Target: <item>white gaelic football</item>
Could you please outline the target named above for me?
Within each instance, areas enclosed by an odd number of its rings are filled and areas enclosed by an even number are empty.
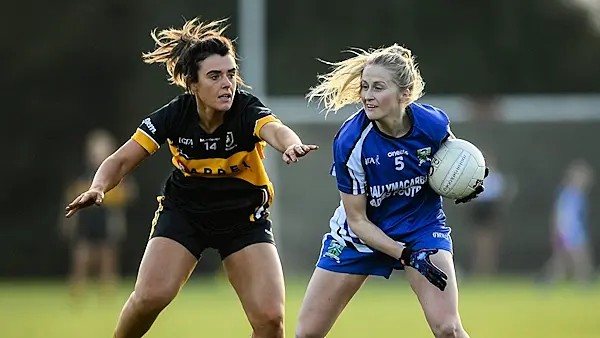
[[[429,172],[428,179],[429,184],[434,191],[444,197],[452,199],[457,199],[465,197],[472,193],[478,185],[483,183],[486,165],[484,157],[481,151],[474,145],[466,140],[458,139],[448,139],[443,143],[439,149],[433,156]]]

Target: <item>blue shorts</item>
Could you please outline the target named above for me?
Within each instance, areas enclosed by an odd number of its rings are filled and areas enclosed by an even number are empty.
[[[315,266],[329,271],[342,273],[366,275],[375,275],[389,278],[394,270],[404,270],[404,265],[399,261],[379,251],[369,252],[360,252],[353,246],[340,243],[329,233],[323,237],[323,243],[318,261]],[[452,253],[452,249],[451,228],[441,225],[434,225],[436,226],[427,227],[396,240],[400,243],[415,250],[426,249],[436,249],[445,250]]]

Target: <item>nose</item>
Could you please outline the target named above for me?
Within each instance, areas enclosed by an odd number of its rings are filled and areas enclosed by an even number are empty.
[[[232,81],[229,77],[225,77],[225,79],[222,84],[222,88],[229,88],[233,86],[233,82]]]

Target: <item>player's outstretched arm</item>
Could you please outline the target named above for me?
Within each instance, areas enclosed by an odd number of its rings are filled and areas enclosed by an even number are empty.
[[[437,267],[430,260],[430,256],[437,253],[438,249],[426,249],[414,251],[411,249],[403,246],[388,236],[378,227],[369,220],[366,214],[367,199],[365,194],[357,195],[353,195],[340,192],[344,206],[349,227],[359,238],[369,246],[390,256],[400,261],[405,265],[414,268],[425,277],[435,286],[443,291],[447,284],[447,275]]]
[[[129,140],[111,155],[105,159],[99,167],[94,177],[92,184],[88,190],[80,195],[66,207],[66,217],[70,217],[75,214],[78,210],[89,206],[93,204],[99,205],[103,202],[104,194],[112,189],[128,174],[144,160],[150,154],[140,144],[133,140]]]
[[[297,162],[300,157],[307,155],[310,151],[318,149],[318,145],[307,145],[303,144],[299,136],[290,128],[280,123],[272,122],[264,125],[260,130],[260,138],[264,140],[274,148],[283,154],[283,159],[286,164]]]

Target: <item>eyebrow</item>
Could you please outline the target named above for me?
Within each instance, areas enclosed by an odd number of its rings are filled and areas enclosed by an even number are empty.
[[[380,84],[387,85],[387,83],[385,81],[381,80],[377,80],[373,81],[374,86],[376,84]],[[362,80],[361,83],[363,82],[367,82],[368,81]]]
[[[219,70],[211,70],[206,73],[208,75],[216,74],[220,74],[222,72]],[[236,68],[232,68],[227,71],[227,73],[237,72],[236,71],[237,69]]]

